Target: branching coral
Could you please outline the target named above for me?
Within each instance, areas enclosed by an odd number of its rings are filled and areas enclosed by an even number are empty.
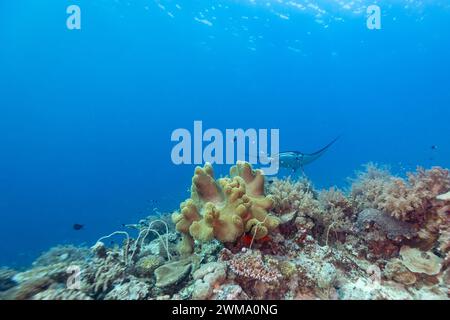
[[[390,183],[385,189],[383,193],[378,200],[380,209],[390,214],[400,220],[414,222],[423,223],[427,218],[427,213],[429,209],[434,207],[436,197],[450,189],[450,179],[448,170],[437,167],[427,170],[422,168],[418,168],[416,173],[408,173],[408,181],[398,178],[392,178]]]
[[[303,213],[309,211],[309,209],[313,209],[306,205],[305,197],[313,198],[313,188],[311,182],[305,179],[293,181],[290,177],[284,180],[276,179],[267,187],[268,193],[274,201],[273,212],[278,215],[282,215],[294,212],[302,211]]]
[[[269,231],[277,227],[280,221],[276,218],[268,214],[273,205],[273,200],[264,195],[264,177],[261,171],[252,169],[250,164],[243,162],[239,162],[230,169],[230,178],[215,180],[212,166],[208,163],[203,168],[197,167],[192,181],[191,198],[181,204],[180,212],[174,213],[173,218],[177,230],[183,234],[183,241],[185,246],[192,245],[192,239],[205,242],[216,239],[224,243],[233,243],[246,231],[257,239],[265,237]],[[192,248],[187,248],[183,251],[192,251]]]
[[[357,178],[352,180],[351,192],[350,193],[351,199],[358,212],[368,208],[378,208],[379,199],[385,191],[386,187],[390,184],[392,177],[388,169],[379,167],[372,163],[370,163],[365,166],[365,171],[357,172]]]
[[[90,292],[96,295],[101,295],[105,294],[112,289],[115,284],[122,283],[126,276],[126,266],[117,251],[107,251],[105,256],[99,256],[94,258],[93,262],[82,274],[82,282],[85,287],[83,290]]]
[[[320,213],[319,201],[316,199],[316,195],[310,181],[306,180],[293,181],[293,180],[289,178],[285,180],[274,180],[272,184],[267,188],[269,196],[274,200],[274,205],[273,210],[280,218],[283,224],[282,229],[286,231],[292,229],[293,226],[295,231],[301,230],[305,232],[311,230],[314,226],[314,222],[312,218],[319,215]],[[292,233],[290,230],[288,233]]]
[[[441,212],[443,205],[436,198],[450,189],[450,180],[449,171],[439,167],[435,167],[429,170],[418,168],[416,173],[409,173],[407,180],[400,178],[391,176],[385,171],[379,170],[370,165],[367,172],[359,175],[359,177],[352,187],[351,195],[358,208],[362,209],[371,208],[378,209],[390,215],[399,220],[414,224],[417,226],[419,238],[430,244],[434,242],[439,234],[439,230],[444,222]]]
[[[355,217],[352,205],[351,203],[343,193],[335,188],[321,191],[318,198],[320,207],[319,214],[315,214],[314,218],[320,222],[324,226],[328,229],[331,229],[336,232],[347,232],[351,230]]]
[[[298,230],[309,230],[316,226],[322,229],[321,233],[325,233],[325,237],[327,240],[330,232],[337,233],[350,232],[355,218],[354,209],[351,200],[340,191],[335,188],[324,190],[317,194],[314,190],[310,182],[306,180],[302,180],[295,182],[290,179],[285,180],[275,180],[268,188],[270,196],[274,199],[275,204],[274,211],[281,217],[282,221],[295,219],[295,224]],[[291,216],[295,213],[295,217]]]

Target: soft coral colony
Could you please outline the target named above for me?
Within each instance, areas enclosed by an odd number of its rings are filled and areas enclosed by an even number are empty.
[[[393,176],[386,170],[370,165],[353,180],[350,190],[345,192],[338,189],[318,190],[307,180],[280,179],[268,181],[260,171],[253,169],[249,163],[240,162],[231,168],[229,177],[216,179],[211,164],[196,168],[192,181],[190,198],[181,203],[180,209],[171,215],[151,216],[130,227],[136,229],[136,240],[123,230],[109,235],[124,236],[123,244],[109,248],[104,244],[105,236],[90,249],[68,246],[56,247],[39,257],[30,269],[20,272],[5,268],[0,270],[0,295],[6,299],[449,299],[450,223],[450,179],[448,170],[437,167],[426,170],[419,168],[405,179]],[[68,267],[78,266],[80,271],[74,287],[68,286],[73,280],[67,272]]]

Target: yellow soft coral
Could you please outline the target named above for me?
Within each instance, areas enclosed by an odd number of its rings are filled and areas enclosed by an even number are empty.
[[[279,219],[268,214],[273,205],[272,199],[264,195],[264,177],[260,170],[253,170],[250,164],[241,161],[230,169],[230,178],[224,178],[215,180],[212,166],[207,163],[203,168],[197,167],[192,181],[191,198],[182,203],[180,207],[180,212],[175,213],[172,217],[178,231],[184,234],[184,237],[192,238],[201,242],[205,242],[216,239],[224,243],[234,242],[247,231],[257,239],[265,237],[269,231],[277,227],[279,223]]]

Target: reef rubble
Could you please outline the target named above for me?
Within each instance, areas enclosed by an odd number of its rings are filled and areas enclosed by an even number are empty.
[[[393,299],[397,300],[424,299],[450,299],[450,219],[450,172],[437,166],[428,170],[419,168],[405,178],[394,176],[386,170],[370,164],[353,179],[349,190],[345,192],[339,189],[317,190],[308,180],[278,179],[268,181],[261,172],[244,162],[239,162],[231,169],[229,177],[216,179],[211,164],[196,168],[192,181],[191,197],[182,203],[179,210],[157,217],[151,216],[128,228],[137,231],[136,237],[127,231],[118,231],[100,239],[90,248],[71,246],[58,246],[43,254],[26,270],[0,269],[0,299],[61,300],[207,300],[289,299],[294,300],[327,299]],[[108,247],[103,240],[111,236],[124,236],[123,243]]]

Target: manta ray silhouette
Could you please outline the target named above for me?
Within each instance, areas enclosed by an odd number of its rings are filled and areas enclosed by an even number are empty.
[[[335,138],[335,139],[319,150],[313,153],[305,153],[298,151],[289,151],[278,153],[279,159],[280,168],[284,168],[291,169],[295,173],[299,169],[303,171],[303,167],[315,161],[323,155],[340,137]]]
[[[312,153],[305,153],[298,151],[287,151],[278,153],[279,165],[280,168],[290,169],[294,173],[300,169],[304,175],[303,167],[315,161],[323,155],[341,136],[338,136],[324,147],[317,151]],[[276,157],[273,156],[269,157],[270,161],[273,161]],[[248,154],[245,155],[249,157],[253,157]]]

